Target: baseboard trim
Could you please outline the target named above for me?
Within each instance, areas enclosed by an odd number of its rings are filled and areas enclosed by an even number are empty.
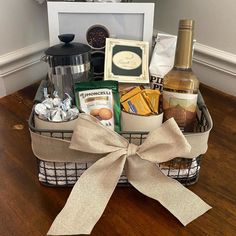
[[[208,85],[225,92],[235,96],[236,86],[236,55],[228,52],[224,51],[198,43],[195,43],[195,49],[193,61],[195,67],[200,76],[200,81]],[[40,60],[44,50],[49,47],[49,41],[45,40],[29,46],[17,50],[0,56],[0,97],[8,94],[8,90],[6,82],[9,78],[18,77],[14,73],[30,69],[32,67],[38,64],[38,67],[41,67]],[[154,35],[158,32],[154,29]],[[42,74],[46,72],[43,70]],[[14,83],[11,78],[12,83]]]
[[[228,52],[224,51],[211,47],[198,43],[195,44],[195,45],[193,61],[197,63],[220,71],[231,75],[236,76],[236,55]]]
[[[40,59],[43,52],[49,45],[49,41],[45,40],[46,41],[41,41],[32,45],[25,47],[9,53],[4,54],[0,56],[0,77],[5,77],[20,70],[24,69],[33,65],[40,62]]]
[[[41,62],[40,58],[44,55],[43,51],[49,46],[49,41],[45,40],[34,44],[0,56],[0,97],[2,97],[12,93],[41,79],[46,75],[47,71],[47,67],[46,63]]]

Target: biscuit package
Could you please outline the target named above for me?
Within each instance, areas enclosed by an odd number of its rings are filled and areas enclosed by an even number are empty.
[[[94,116],[99,119],[101,123],[111,129],[116,131],[120,131],[120,106],[118,86],[118,81],[91,81],[89,82],[84,82],[76,83],[75,86],[76,104],[78,108],[82,111],[86,113]]]

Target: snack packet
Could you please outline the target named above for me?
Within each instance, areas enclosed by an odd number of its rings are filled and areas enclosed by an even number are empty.
[[[122,96],[120,100],[122,106],[125,112],[132,113],[139,115],[143,115],[146,116],[158,113],[160,92],[158,90],[146,89],[142,86],[139,86],[132,89]]]
[[[100,120],[102,124],[116,131],[120,131],[120,101],[118,87],[118,81],[111,81],[99,81],[81,82],[75,84],[75,90],[76,104],[79,109],[86,113],[94,116]]]
[[[151,76],[153,76],[163,78],[172,68],[174,64],[174,59],[176,46],[177,36],[168,34],[158,33],[156,40],[156,44],[154,48],[149,68]]]
[[[151,104],[152,109],[154,113],[158,113],[159,109],[159,103],[160,91],[158,90],[149,89],[145,89],[144,93],[145,93],[149,100]]]
[[[122,105],[125,111],[131,113],[145,116],[153,114],[152,109],[151,109],[149,101],[146,100],[142,93],[138,93],[133,96],[129,98],[123,102],[122,101]]]

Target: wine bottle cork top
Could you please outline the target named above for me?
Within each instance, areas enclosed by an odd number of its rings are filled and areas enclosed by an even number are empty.
[[[194,20],[188,19],[181,19],[179,22],[179,29],[189,29],[193,30],[194,26]]]

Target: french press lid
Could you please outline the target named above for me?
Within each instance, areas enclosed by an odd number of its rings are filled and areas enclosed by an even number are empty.
[[[90,53],[91,49],[90,46],[81,43],[73,42],[75,35],[73,34],[62,34],[57,37],[64,43],[59,44],[55,45],[49,48],[45,51],[45,54],[51,67],[59,66],[72,65],[77,65],[84,64],[90,62]]]

